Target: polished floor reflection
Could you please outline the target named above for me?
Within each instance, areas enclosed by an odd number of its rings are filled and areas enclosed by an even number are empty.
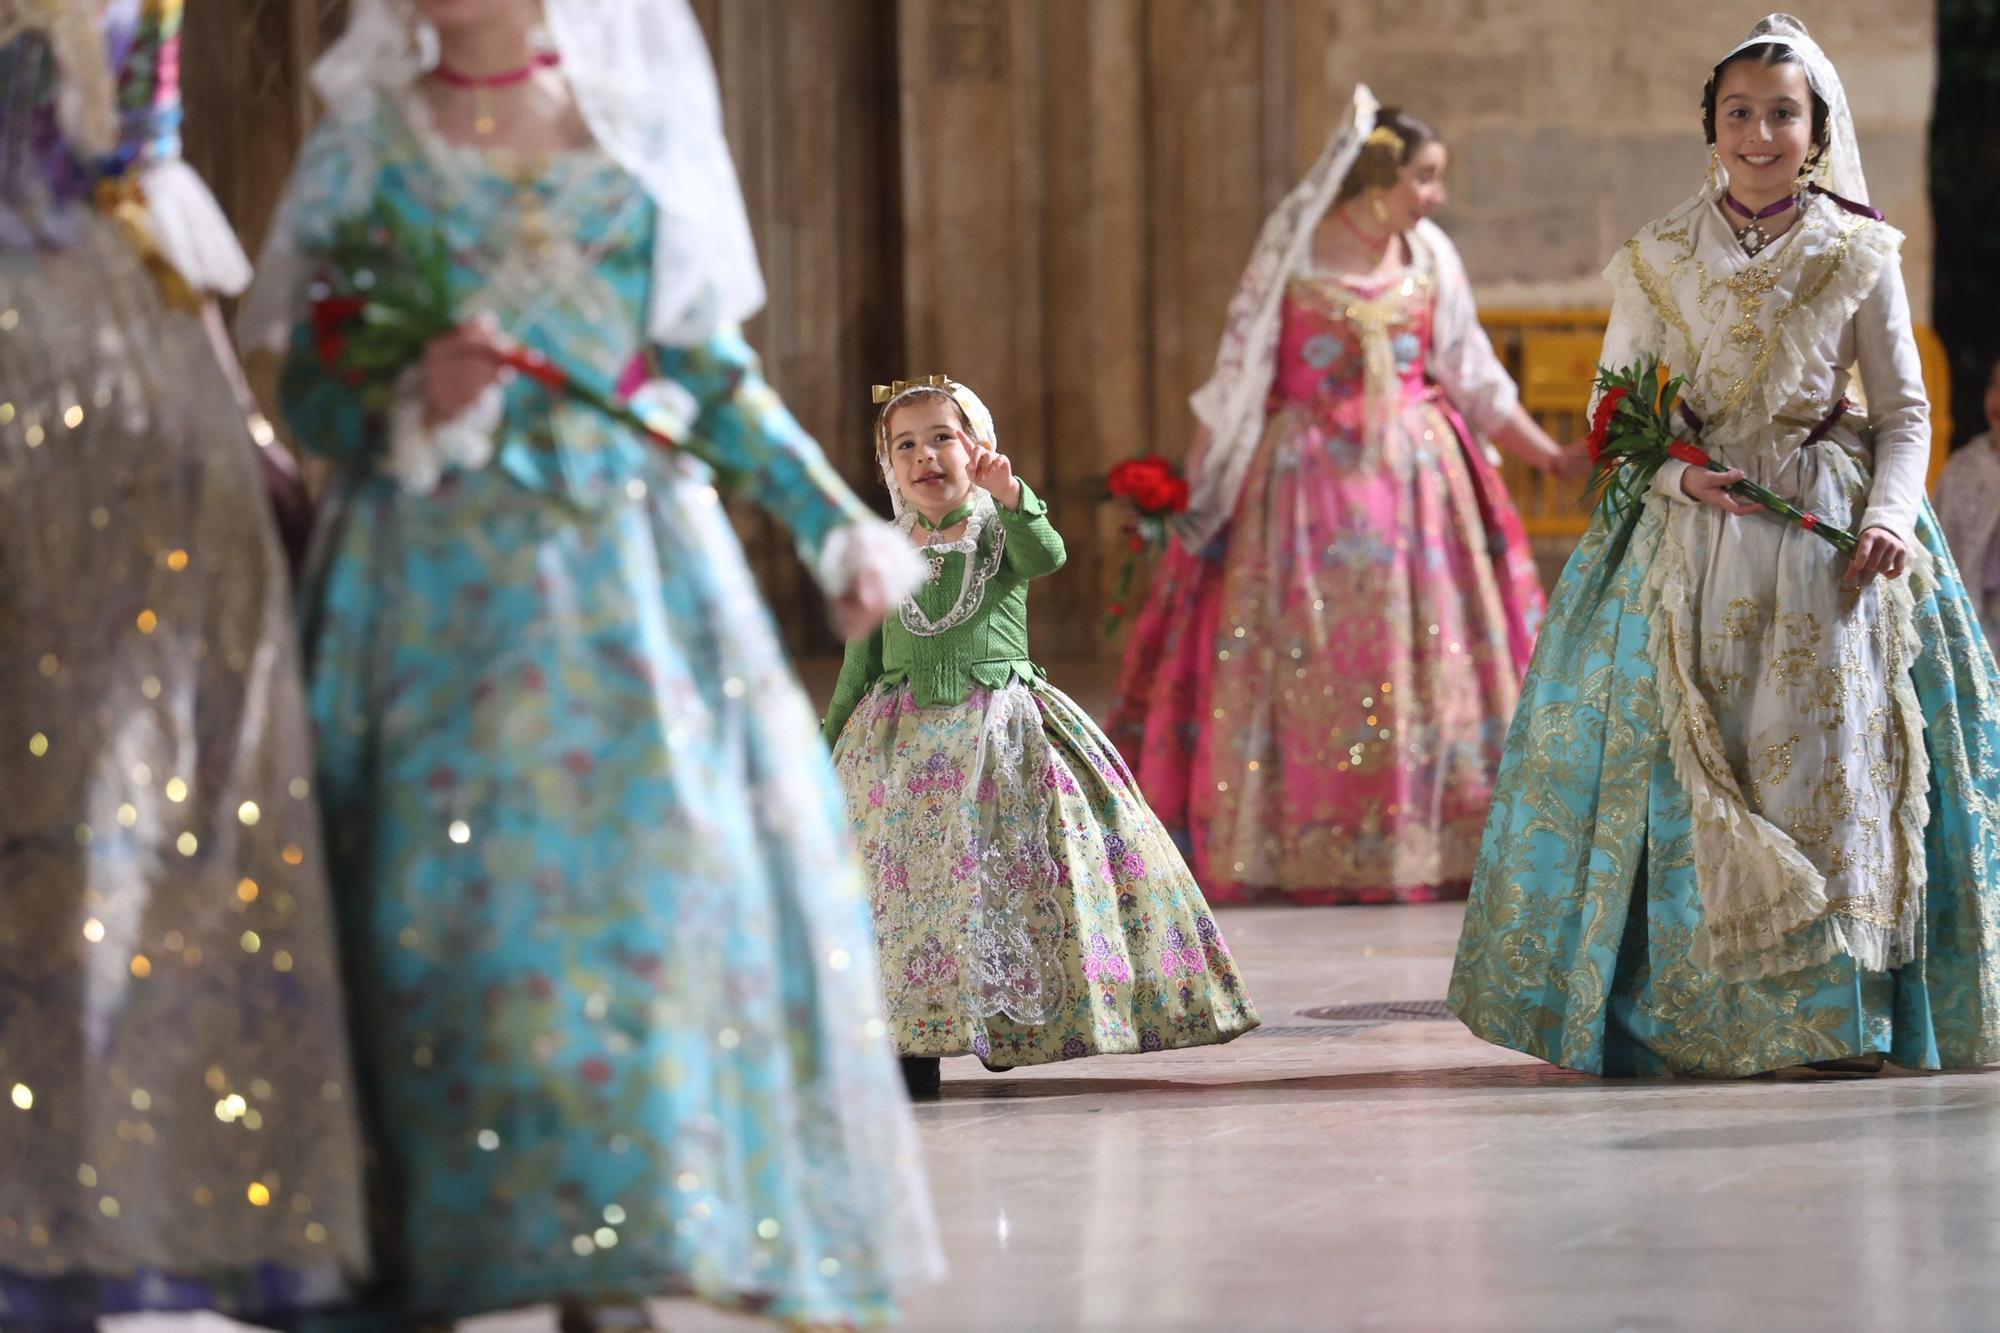
[[[1224,1048],[1090,1060],[996,1076],[969,1060],[947,1061],[943,1100],[918,1111],[953,1276],[911,1301],[912,1328],[949,1331],[1419,1329],[2000,1329],[2000,1074],[1886,1076],[1860,1081],[1607,1082],[1576,1076],[1482,1044],[1427,1003],[1443,998],[1461,908],[1442,906],[1236,910],[1221,915],[1267,1027]]]

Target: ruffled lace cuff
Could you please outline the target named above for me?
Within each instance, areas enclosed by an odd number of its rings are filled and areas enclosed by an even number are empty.
[[[891,605],[900,603],[925,582],[930,571],[899,529],[878,520],[868,519],[840,526],[828,534],[816,556],[808,562],[817,582],[826,596],[837,597],[848,591],[862,572],[873,572],[881,580]]]
[[[246,290],[252,275],[251,266],[229,222],[196,171],[177,158],[164,160],[144,169],[140,182],[154,241],[160,255],[197,291],[234,296]]]
[[[425,424],[420,367],[411,366],[397,378],[389,414],[388,447],[381,468],[395,479],[406,493],[420,495],[434,491],[447,468],[478,469],[490,462],[494,451],[493,439],[504,412],[504,387],[491,384],[462,414],[438,426]]]

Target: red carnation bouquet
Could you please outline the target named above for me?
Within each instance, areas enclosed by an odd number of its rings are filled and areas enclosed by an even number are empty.
[[[421,359],[427,344],[462,326],[448,248],[437,234],[414,226],[391,204],[341,221],[336,224],[311,292],[310,320],[318,356],[330,371],[355,388],[371,411],[388,409],[398,375]],[[549,391],[584,402],[664,448],[682,448],[724,473],[728,470],[689,436],[689,422],[664,407],[669,395],[651,396],[661,409],[640,413],[626,399],[643,378],[638,359],[616,389],[602,388],[529,347],[509,346],[497,352],[500,362],[532,378]]]
[[[1149,455],[1120,462],[1112,468],[1105,482],[1106,498],[1125,503],[1129,512],[1124,528],[1126,552],[1112,601],[1106,606],[1102,629],[1106,636],[1114,635],[1126,615],[1140,556],[1156,556],[1169,543],[1168,519],[1188,509],[1190,486],[1172,462],[1159,455]]]
[[[1676,375],[1661,385],[1658,358],[1643,358],[1632,366],[1610,369],[1600,366],[1595,384],[1600,394],[1593,416],[1587,444],[1593,465],[1587,495],[1598,495],[1621,518],[1639,503],[1659,468],[1670,458],[1718,472],[1730,470],[1694,443],[1680,437],[1675,416],[1686,378]],[[1857,538],[1847,530],[1827,523],[1746,478],[1729,485],[1728,492],[1758,504],[1770,512],[1822,537],[1842,553],[1853,553]]]

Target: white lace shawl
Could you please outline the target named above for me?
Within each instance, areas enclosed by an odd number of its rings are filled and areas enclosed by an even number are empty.
[[[1915,656],[1914,601],[1933,581],[1922,547],[1913,547],[1910,576],[1876,583],[1859,606],[1839,589],[1839,562],[1818,540],[1759,514],[1735,519],[1674,499],[1657,487],[1646,522],[1660,543],[1643,590],[1663,727],[1676,775],[1689,794],[1695,864],[1704,913],[1692,958],[1731,980],[1783,974],[1844,953],[1872,971],[1901,966],[1921,952],[1927,776],[1922,714],[1908,670]],[[1704,445],[1766,484],[1801,480],[1800,504],[1852,527],[1858,516],[1839,511],[1866,474],[1864,439],[1844,424],[1829,445],[1844,456],[1801,458],[1803,439],[1848,384],[1838,358],[1852,345],[1856,310],[1896,283],[1901,236],[1891,227],[1815,197],[1786,237],[1751,261],[1745,257],[1706,193],[1641,231],[1609,266],[1616,303],[1603,357],[1609,365],[1648,351],[1690,379],[1686,398],[1705,420]],[[1879,357],[1870,402],[1895,450],[1927,437],[1927,412],[1911,345],[1906,358]],[[1824,805],[1829,773],[1885,819],[1836,814],[1824,838],[1802,846],[1798,812]],[[1764,668],[1745,680],[1731,673],[1739,656]],[[1790,747],[1806,742],[1796,772]],[[1782,748],[1783,764],[1760,757]]]

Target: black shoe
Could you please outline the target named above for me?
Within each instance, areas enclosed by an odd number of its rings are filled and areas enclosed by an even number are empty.
[[[938,1057],[900,1057],[901,1070],[909,1096],[914,1100],[935,1100],[940,1097],[941,1083],[941,1063]]]

